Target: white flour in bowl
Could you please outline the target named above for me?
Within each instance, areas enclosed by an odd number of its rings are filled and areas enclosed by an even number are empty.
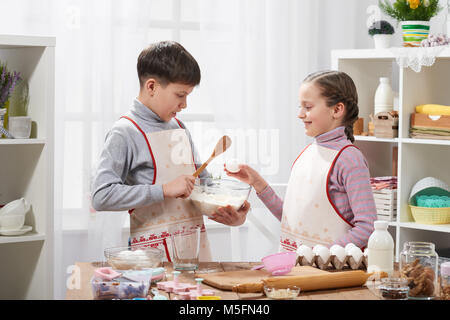
[[[220,207],[225,207],[229,205],[237,210],[241,207],[246,199],[246,196],[236,196],[225,194],[216,194],[203,192],[199,192],[194,190],[190,197],[194,205],[201,213],[205,215],[210,216]]]

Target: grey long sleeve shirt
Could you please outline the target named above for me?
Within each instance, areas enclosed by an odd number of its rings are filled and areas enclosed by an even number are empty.
[[[103,150],[102,150],[92,185],[92,207],[98,211],[122,211],[145,206],[164,200],[162,185],[152,185],[154,169],[154,164],[150,155],[144,136],[129,120],[120,118],[113,126],[106,136]],[[180,127],[174,118],[168,122],[162,121],[157,114],[144,105],[136,98],[131,108],[126,115],[135,121],[145,133],[176,129]],[[181,121],[181,125],[185,129],[193,150],[195,162],[199,168],[201,164],[190,134]],[[205,170],[201,173],[200,178],[208,177],[209,173]]]

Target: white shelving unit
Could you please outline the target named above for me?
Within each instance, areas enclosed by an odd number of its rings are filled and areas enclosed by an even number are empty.
[[[394,91],[399,92],[399,137],[394,139],[379,139],[374,137],[356,136],[355,144],[361,149],[369,163],[371,176],[392,176],[392,147],[398,147],[398,171],[397,220],[390,223],[389,229],[395,240],[397,262],[405,241],[427,241],[435,243],[437,250],[450,249],[450,225],[431,225],[419,224],[414,221],[408,206],[408,199],[413,185],[422,178],[429,176],[433,176],[450,184],[450,141],[444,140],[409,139],[410,116],[414,111],[416,105],[431,103],[446,105],[450,105],[450,92],[448,85],[450,81],[450,49],[446,48],[441,52],[433,66],[422,68],[421,72],[417,73],[408,68],[401,68],[397,65],[394,54],[388,49],[332,50],[332,69],[348,73],[353,79],[358,91],[360,112],[359,116],[363,118],[366,132],[370,116],[374,111],[374,96],[380,77],[389,77]]]
[[[0,236],[0,299],[53,299],[53,242],[54,188],[53,184],[54,150],[55,55],[55,37],[49,37],[10,35],[0,35],[0,61],[6,62],[9,70],[19,71],[28,82],[30,99],[29,112],[33,125],[30,139],[0,139],[0,206],[23,196],[31,205],[31,210],[27,213],[25,224],[33,227],[32,231],[20,236]]]

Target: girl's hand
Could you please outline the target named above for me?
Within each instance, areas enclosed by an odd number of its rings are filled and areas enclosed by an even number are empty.
[[[227,170],[224,163],[224,170],[227,174],[229,176],[237,179],[254,187],[255,191],[258,193],[264,190],[268,184],[259,174],[256,170],[253,169],[249,166],[245,164],[240,164],[239,166],[240,170],[236,173],[233,173]]]
[[[230,226],[237,226],[241,225],[245,222],[247,214],[250,208],[249,202],[245,201],[242,207],[237,211],[230,206],[222,207],[218,208],[209,219]]]

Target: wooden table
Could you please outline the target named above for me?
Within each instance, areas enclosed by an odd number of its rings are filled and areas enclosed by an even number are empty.
[[[96,268],[106,266],[106,264],[97,262],[90,263],[82,262],[77,262],[72,278],[75,279],[73,286],[79,288],[67,289],[66,296],[66,300],[92,300],[93,296],[90,282]],[[378,297],[365,287],[350,288],[305,292],[301,292],[296,300],[379,300]],[[183,271],[179,277],[180,282],[187,282],[195,284],[196,273],[205,273],[225,271],[247,270],[261,263],[255,262],[205,262],[200,264],[199,269],[194,272],[189,272]],[[216,295],[220,296],[222,300],[266,300],[267,298],[264,294],[258,293],[247,293],[245,294],[228,291],[224,291],[202,284],[202,288],[209,288],[216,291]],[[173,271],[172,264],[166,262],[162,265],[166,269],[167,275]],[[160,289],[160,294],[164,294],[170,298],[175,297],[170,293],[166,293]]]

